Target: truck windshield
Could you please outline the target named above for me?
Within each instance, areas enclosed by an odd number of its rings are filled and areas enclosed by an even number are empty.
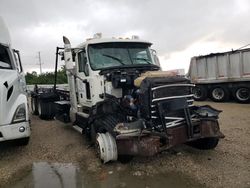
[[[109,68],[109,67],[133,65],[144,64],[153,64],[152,60],[150,55],[149,44],[143,43],[121,42],[115,42],[111,43],[106,43],[90,44],[88,49],[89,53],[89,57],[91,68],[94,70],[100,70],[104,68]]]
[[[0,44],[0,69],[9,69],[11,68],[11,64],[10,57],[8,52],[8,48]]]

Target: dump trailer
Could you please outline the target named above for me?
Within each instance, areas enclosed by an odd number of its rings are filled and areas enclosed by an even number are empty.
[[[192,57],[191,61],[188,75],[195,86],[193,90],[194,95],[194,99],[200,101],[204,100],[208,97],[217,102],[221,102],[226,101],[232,97],[237,101],[241,103],[250,103],[250,48],[245,49],[233,50],[228,52],[220,53],[213,53],[208,55],[202,56]]]
[[[28,112],[28,107],[25,78],[20,59],[19,51],[12,48],[11,45],[10,36],[7,28],[2,18],[0,16],[0,80],[0,142],[9,140],[13,140],[19,145],[27,145],[29,141],[30,133],[30,128]]]
[[[56,119],[68,122],[72,122],[72,127],[81,133],[84,133],[95,146],[101,160],[105,163],[109,161],[114,161],[118,159],[131,159],[132,156],[152,156],[162,151],[179,144],[186,143],[201,149],[211,149],[216,147],[220,138],[225,137],[220,131],[218,120],[220,111],[208,106],[195,106],[193,103],[193,96],[191,91],[194,86],[185,76],[180,76],[175,73],[171,72],[162,71],[155,51],[151,49],[151,43],[146,41],[140,40],[136,37],[129,39],[118,39],[114,38],[106,39],[102,38],[100,34],[96,34],[94,38],[89,39],[76,47],[72,48],[69,40],[63,36],[64,48],[57,47],[56,55],[56,70],[57,68],[58,54],[65,62],[67,75],[68,79],[69,91],[57,90],[56,83],[52,92],[33,92],[34,112],[43,118],[50,118],[54,116]]]

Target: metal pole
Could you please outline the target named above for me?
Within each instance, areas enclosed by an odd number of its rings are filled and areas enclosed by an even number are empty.
[[[57,73],[58,61],[58,57],[59,53],[58,55],[59,47],[57,47],[56,50],[56,54],[55,67],[55,72],[54,76],[55,74],[54,85],[54,90],[56,90],[57,77]]]
[[[55,74],[54,83],[54,90],[56,90],[57,78],[58,61],[59,51],[60,50],[65,49],[61,47],[57,47],[56,49],[56,53],[55,68],[55,72],[54,76]]]
[[[40,68],[40,74],[42,74],[42,66],[41,59],[40,50],[38,53],[39,62]]]

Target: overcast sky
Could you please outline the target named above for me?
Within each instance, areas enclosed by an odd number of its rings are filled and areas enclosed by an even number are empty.
[[[25,71],[35,71],[39,72],[38,58],[38,52],[40,51],[43,64],[43,71],[51,71],[54,67],[55,55],[55,50],[56,46],[62,46],[62,36],[65,35],[70,39],[73,46],[82,42],[87,38],[93,37],[93,33],[102,32],[104,37],[129,37],[133,35],[139,35],[141,39],[147,40],[153,43],[153,47],[157,52],[164,70],[184,68],[187,72],[191,56],[204,55],[213,52],[227,51],[232,49],[236,49],[242,46],[250,43],[250,26],[249,22],[250,14],[250,1],[246,0],[70,0],[0,0],[0,14],[6,22],[11,34],[13,47],[20,50]]]

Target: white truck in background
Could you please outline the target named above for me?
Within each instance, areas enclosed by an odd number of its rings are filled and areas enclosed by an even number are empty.
[[[197,56],[192,58],[191,61],[188,74],[190,78],[192,83],[196,85],[193,89],[194,96],[195,100],[201,101],[209,97],[214,101],[218,102],[222,102],[227,101],[231,96],[240,103],[250,103],[250,48],[237,50],[221,53],[213,53],[208,55],[202,56]]]
[[[13,140],[19,145],[27,145],[29,141],[30,133],[30,128],[28,112],[28,107],[25,78],[20,59],[19,51],[16,50],[11,47],[11,42],[9,33],[7,28],[2,18],[0,16],[0,142],[9,140]]]

